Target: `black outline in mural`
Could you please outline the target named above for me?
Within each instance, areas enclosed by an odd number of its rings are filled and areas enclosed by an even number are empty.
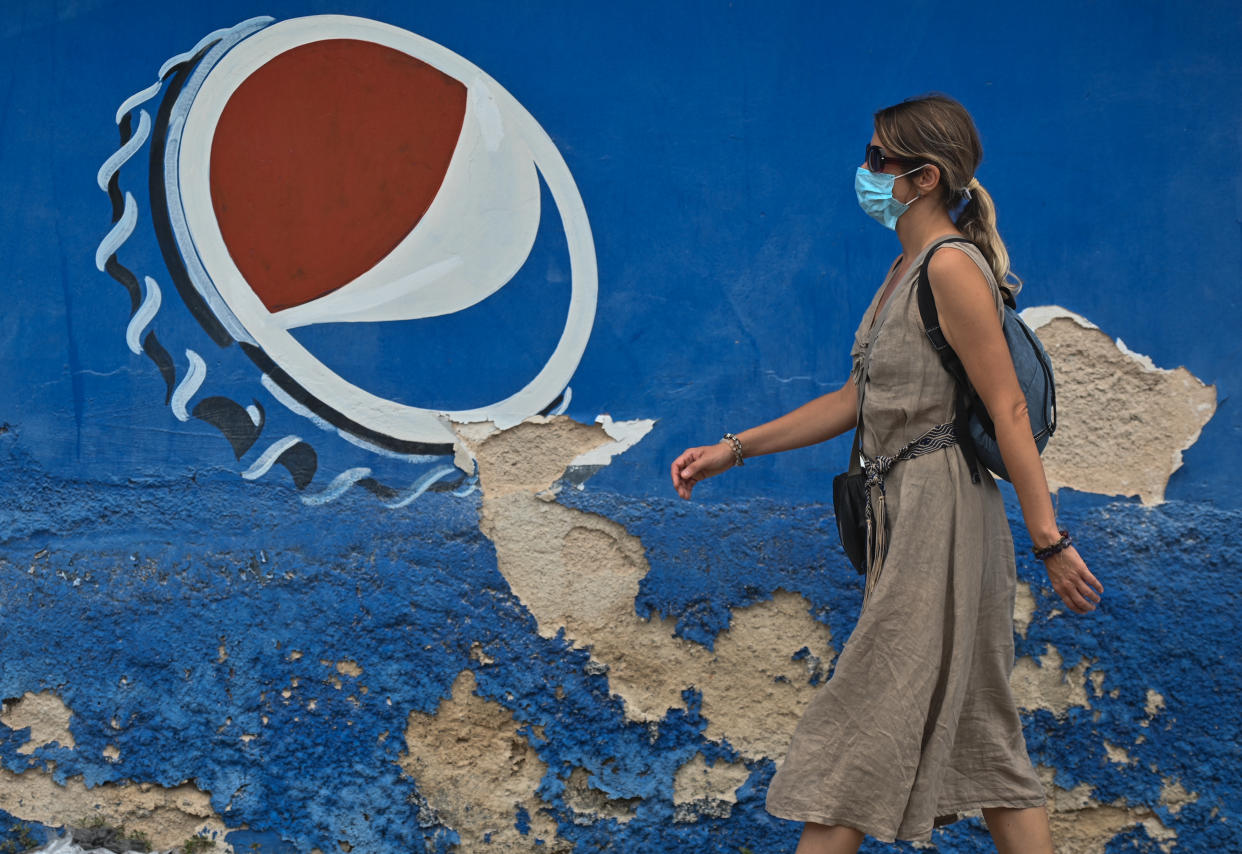
[[[295,487],[299,490],[304,490],[313,479],[318,467],[317,455],[313,447],[305,441],[300,441],[278,456],[275,463],[282,465],[288,470],[293,479]]]
[[[233,338],[215,316],[189,278],[172,227],[163,174],[169,121],[171,112],[189,75],[217,41],[205,46],[191,59],[177,67],[160,103],[151,137],[149,171],[149,196],[152,223],[167,269],[185,305],[211,339],[219,346],[226,347],[233,342]]]
[[[247,342],[238,342],[239,346],[261,371],[295,402],[317,417],[337,428],[365,441],[396,453],[412,455],[444,456],[453,454],[453,446],[449,444],[434,444],[395,439],[359,424],[323,402],[307,391],[274,362],[261,348]]]
[[[236,459],[240,460],[251,447],[257,442],[266,421],[266,411],[256,399],[252,402],[259,415],[257,424],[246,409],[228,397],[214,396],[201,400],[192,411],[192,415],[219,430],[231,444]]]

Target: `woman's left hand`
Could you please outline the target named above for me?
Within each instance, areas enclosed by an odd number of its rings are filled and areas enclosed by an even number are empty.
[[[1075,548],[1070,546],[1048,558],[1045,562],[1045,567],[1053,588],[1067,606],[1076,613],[1083,614],[1093,611],[1098,603],[1104,587],[1089,570]]]

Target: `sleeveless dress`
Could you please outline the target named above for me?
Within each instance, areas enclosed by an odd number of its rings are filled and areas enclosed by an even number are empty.
[[[954,446],[897,463],[886,476],[883,505],[875,523],[883,541],[868,570],[863,610],[829,681],[815,694],[794,734],[784,762],[768,788],[766,810],[779,818],[853,827],[883,841],[927,841],[934,827],[955,820],[961,812],[987,807],[1036,807],[1046,798],[1029,759],[1009,681],[1014,659],[1013,612],[1016,580],[1014,550],[1001,496],[990,474],[980,465],[981,483],[973,483],[959,447]],[[954,420],[954,385],[925,336],[917,304],[916,283],[925,248],[898,282],[877,318],[882,285],[855,334],[852,377],[860,386],[863,414],[862,448],[867,457],[892,453],[934,427]],[[999,317],[1003,311],[1000,292],[990,268],[975,245],[956,243],[937,251],[963,251],[978,265],[991,286]]]

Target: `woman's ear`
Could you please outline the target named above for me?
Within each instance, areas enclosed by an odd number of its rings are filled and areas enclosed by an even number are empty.
[[[934,164],[927,164],[920,172],[913,176],[915,185],[918,189],[921,195],[929,195],[939,186],[941,174],[938,166]]]

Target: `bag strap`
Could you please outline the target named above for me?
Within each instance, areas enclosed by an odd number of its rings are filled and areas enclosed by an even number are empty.
[[[954,424],[959,438],[959,442],[973,483],[980,482],[977,454],[969,427],[973,390],[960,360],[949,345],[940,327],[938,314],[928,276],[928,266],[936,250],[947,243],[972,243],[968,239],[961,237],[948,237],[933,244],[927,251],[920,268],[917,286],[917,299],[921,318],[925,333],[944,367],[955,380],[955,411]],[[980,415],[986,418],[985,410]]]
[[[857,474],[863,471],[861,456],[860,437],[862,429],[862,422],[861,407],[860,407],[850,453],[849,464],[847,471],[850,474]]]

